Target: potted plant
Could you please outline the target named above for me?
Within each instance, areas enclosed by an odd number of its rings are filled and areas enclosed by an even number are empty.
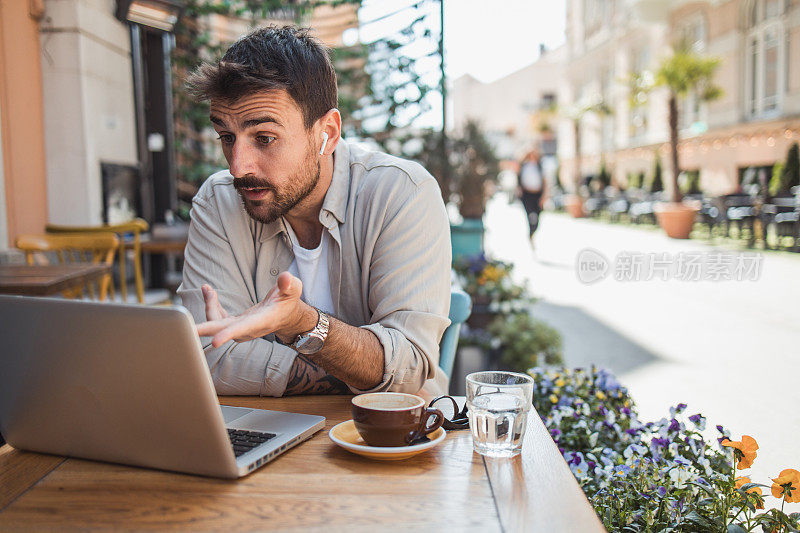
[[[680,173],[678,146],[678,100],[692,94],[702,102],[708,102],[719,98],[722,94],[722,89],[712,82],[720,61],[716,58],[709,58],[696,53],[687,44],[683,43],[678,46],[673,54],[662,62],[656,75],[656,85],[666,87],[669,92],[668,106],[669,146],[672,166],[671,171],[671,194],[670,201],[657,203],[654,209],[659,224],[671,238],[689,238],[699,207],[696,202],[684,202],[678,181]]]
[[[527,308],[534,301],[527,295],[525,287],[512,282],[511,273],[514,265],[497,260],[489,259],[482,253],[474,256],[462,256],[454,261],[453,268],[460,280],[462,287],[470,296],[473,303],[472,312],[466,323],[473,329],[485,329],[498,315],[516,312]]]
[[[458,196],[459,212],[464,221],[459,224],[451,224],[451,235],[454,259],[482,252],[484,228],[482,218],[485,212],[488,195],[487,185],[496,183],[499,170],[499,161],[493,150],[477,122],[468,120],[462,135],[453,141],[453,163],[451,167],[453,192]]]
[[[789,196],[792,187],[800,185],[800,149],[795,141],[790,147],[787,153],[787,157],[785,162],[778,162],[774,165],[771,179],[769,185],[769,192],[771,196]]]
[[[559,365],[563,364],[562,345],[562,338],[558,331],[543,322],[532,317],[529,312],[523,311],[496,318],[489,326],[488,330],[496,343],[494,362],[498,369],[519,372],[524,372],[533,367]]]

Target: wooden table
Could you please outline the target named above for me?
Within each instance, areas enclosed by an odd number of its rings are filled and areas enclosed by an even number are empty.
[[[227,397],[220,399],[227,405],[247,406],[322,415],[327,417],[326,429],[245,478],[233,482],[17,451],[6,445],[0,449],[0,531],[55,529],[149,530],[156,529],[248,531],[343,531],[502,531],[583,532],[605,531],[537,415],[531,414],[521,456],[513,459],[485,459],[472,451],[469,431],[453,431],[434,449],[402,462],[382,462],[365,459],[336,447],[326,434],[334,424],[350,418],[350,396],[281,398]]]
[[[84,264],[70,264],[68,265],[0,265],[0,293],[33,296],[43,296],[57,294],[66,289],[72,288],[100,278],[111,271],[111,267],[106,265]]]

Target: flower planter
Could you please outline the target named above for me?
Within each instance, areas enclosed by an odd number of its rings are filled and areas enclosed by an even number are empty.
[[[580,196],[573,194],[565,195],[564,198],[563,203],[566,210],[572,217],[577,218],[584,218],[586,215],[583,204],[583,200]]]
[[[654,210],[658,223],[665,231],[669,237],[677,239],[688,239],[692,230],[699,207],[693,203],[685,202],[678,203],[670,202],[664,202],[655,204]]]
[[[466,219],[460,224],[451,224],[451,235],[452,257],[454,261],[459,258],[465,256],[475,256],[483,253],[483,245],[484,227],[482,219]]]

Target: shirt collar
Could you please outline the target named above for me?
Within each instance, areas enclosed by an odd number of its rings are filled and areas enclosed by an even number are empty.
[[[349,148],[345,140],[340,138],[334,153],[334,165],[332,179],[325,196],[319,217],[320,222],[329,230],[333,225],[325,213],[330,213],[339,223],[343,223],[349,194],[350,178]],[[283,216],[271,223],[263,226],[260,241],[265,241],[274,237],[279,233],[287,231]]]
[[[324,212],[326,211],[332,214],[340,223],[344,222],[346,208],[349,194],[350,180],[350,160],[348,143],[340,138],[334,153],[334,165],[332,179],[325,197],[320,215],[320,222],[327,227],[331,226],[325,222]]]

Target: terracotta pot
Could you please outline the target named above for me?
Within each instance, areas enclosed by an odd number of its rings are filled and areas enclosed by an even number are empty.
[[[688,239],[692,230],[699,207],[693,203],[685,202],[677,203],[669,202],[655,203],[654,210],[658,223],[665,231],[669,237],[679,239]]]
[[[572,217],[577,218],[582,218],[586,216],[583,205],[583,199],[579,196],[574,194],[570,194],[565,196],[563,201],[565,209]]]

